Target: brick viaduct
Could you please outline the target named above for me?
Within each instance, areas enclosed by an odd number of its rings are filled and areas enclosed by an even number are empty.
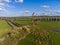
[[[41,16],[37,17],[38,20],[43,21],[60,21],[60,16]]]

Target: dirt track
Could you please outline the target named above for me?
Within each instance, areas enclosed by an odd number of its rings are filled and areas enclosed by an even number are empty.
[[[8,24],[14,29],[18,28],[17,27],[17,26],[12,23],[13,22],[7,21]]]

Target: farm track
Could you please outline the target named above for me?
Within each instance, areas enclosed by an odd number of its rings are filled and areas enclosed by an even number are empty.
[[[16,29],[18,27],[10,21],[7,21],[8,24],[14,29]]]
[[[14,29],[17,27],[23,27],[21,26],[32,25],[30,24],[18,24],[12,21],[8,20],[5,21]]]

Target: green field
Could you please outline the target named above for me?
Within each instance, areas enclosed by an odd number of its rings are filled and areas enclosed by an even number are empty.
[[[5,20],[0,20],[0,37],[5,34],[11,30],[11,28],[7,23]]]
[[[39,32],[38,30],[44,30],[49,32],[49,36],[51,37],[50,40],[52,40],[53,41],[53,44],[49,44],[49,45],[60,45],[60,32],[57,32],[55,31],[56,30],[60,31],[60,25],[59,24],[60,24],[60,22],[58,21],[57,22],[50,22],[50,21],[40,21],[38,22],[38,25],[35,26],[35,30],[37,30]],[[24,38],[23,40],[19,41],[18,45],[36,45],[34,40],[36,40],[39,36],[37,38],[34,37],[34,34],[29,34],[28,36],[26,36],[26,38]],[[44,42],[45,39],[47,38],[47,40],[50,39],[46,37],[44,40],[41,41],[41,42]],[[42,39],[45,37],[44,35]],[[41,45],[45,45],[45,44],[41,44]],[[40,45],[37,43],[37,45]],[[36,37],[37,35],[35,35]],[[46,41],[47,43],[48,41]],[[37,32],[34,32],[37,33]],[[46,44],[46,45],[48,45]],[[43,33],[43,32],[42,32]]]
[[[17,21],[18,20],[14,21],[15,23],[20,24],[31,24],[31,20],[23,20]]]
[[[60,21],[50,22],[51,21],[47,22],[49,21],[43,22],[45,21],[41,22],[40,21],[39,25],[37,25],[38,28],[39,26],[41,30],[47,30],[51,32],[49,32],[51,37],[53,38],[51,38],[53,41],[53,45],[60,45],[60,38],[59,40],[60,36]]]
[[[49,21],[41,21],[37,24],[39,25],[35,25],[39,28],[45,30],[60,30],[60,21],[51,22]]]
[[[6,45],[9,44],[9,45],[13,45],[14,44],[15,45],[15,43],[13,43],[18,41],[20,37],[19,37],[21,35],[23,36],[22,34],[28,33],[29,31],[28,30],[31,29],[32,32],[28,34],[24,39],[22,39],[18,42],[18,45],[60,45],[60,21],[37,21],[37,24],[33,25],[32,20],[14,20],[14,23],[17,23],[17,24],[27,24],[31,26],[28,26],[28,28],[27,29],[22,29],[22,31],[23,33],[20,32],[21,29],[20,28],[19,26],[18,29],[14,30],[12,30],[10,25],[8,25],[8,23],[5,20],[0,20],[0,37],[5,36],[7,37],[6,40],[3,42],[3,45]],[[12,34],[9,36],[8,34],[7,35],[5,35],[7,33],[10,32]],[[27,26],[25,27],[24,28],[26,28]],[[23,30],[25,30],[23,31]],[[24,32],[25,31],[25,33]],[[12,36],[10,37],[10,36]],[[35,23],[35,22],[34,22]],[[22,27],[23,28],[23,27]],[[7,35],[8,35],[8,36]],[[12,40],[12,41],[11,41]],[[1,45],[2,45],[2,44]]]

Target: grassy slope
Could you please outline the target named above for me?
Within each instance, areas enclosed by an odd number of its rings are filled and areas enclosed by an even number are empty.
[[[19,42],[18,45],[34,45],[33,40],[34,42],[34,35],[33,34],[29,34],[27,37]]]
[[[11,27],[5,22],[7,21],[1,20],[0,21],[0,37],[4,34],[11,30]]]
[[[54,32],[53,33],[52,30],[60,30],[60,24],[59,26],[60,22],[39,22],[39,24],[35,27],[41,30],[50,30],[51,32],[49,32],[51,37],[53,38],[51,38],[53,41],[53,45],[60,45],[60,33]],[[27,44],[31,45],[35,45],[31,42],[34,42],[32,41],[34,38],[32,34],[29,34],[27,37],[19,42],[18,45],[29,45]]]

